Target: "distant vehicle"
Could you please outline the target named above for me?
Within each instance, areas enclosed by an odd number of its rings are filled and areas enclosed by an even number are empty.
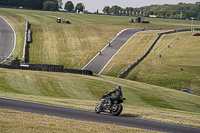
[[[130,23],[133,23],[134,21],[131,17],[129,20]]]
[[[154,15],[149,15],[150,18],[156,18],[158,16]]]
[[[193,36],[200,36],[200,33],[195,33],[193,34],[191,35]]]
[[[194,92],[190,92],[190,91],[186,89],[183,89],[180,91],[192,94],[194,94]]]

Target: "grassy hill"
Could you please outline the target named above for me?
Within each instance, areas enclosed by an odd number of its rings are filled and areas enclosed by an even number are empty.
[[[13,55],[21,58],[22,56],[23,44],[25,28],[26,21],[29,21],[31,24],[31,28],[33,32],[33,42],[30,46],[30,63],[42,64],[56,64],[63,65],[67,68],[81,69],[88,62],[99,52],[108,42],[114,38],[116,34],[123,29],[127,28],[142,27],[148,27],[183,28],[190,28],[191,21],[174,20],[156,19],[146,19],[150,20],[150,24],[145,24],[129,23],[128,21],[129,17],[121,16],[89,15],[91,14],[80,14],[61,12],[36,11],[32,10],[26,10],[12,9],[0,8],[0,15],[6,19],[14,28],[16,32],[17,36],[17,46],[15,51]],[[70,21],[73,24],[57,24],[56,21],[57,18],[62,18],[66,17],[66,20]],[[198,26],[199,22],[194,22],[194,27]]]
[[[157,37],[159,32],[162,32],[160,31],[143,31],[138,33],[134,36],[129,41],[119,52],[111,61],[103,71],[101,74],[105,75],[112,76],[116,77],[124,71],[132,64],[144,54]]]
[[[131,116],[141,118],[161,121],[180,124],[200,127],[199,122],[200,105],[199,103],[200,97],[195,95],[188,94],[183,92],[161,87],[146,84],[128,80],[104,76],[88,76],[75,74],[57,73],[37,72],[31,71],[0,69],[0,97],[4,97],[17,99],[36,102],[56,105],[75,108],[84,109],[93,111],[95,106],[100,102],[99,100],[106,91],[107,90],[111,90],[119,85],[122,86],[123,94],[127,101],[124,105],[124,110],[122,114],[127,116]]]
[[[150,22],[150,24],[129,23],[128,21],[129,17],[121,16],[90,15],[88,14],[78,14],[62,12],[54,12],[10,9],[0,8],[0,15],[6,19],[15,29],[17,37],[17,44],[13,55],[22,58],[25,27],[26,21],[30,21],[33,34],[33,43],[30,44],[30,63],[43,64],[55,64],[62,65],[66,68],[80,69],[92,59],[96,53],[105,46],[108,42],[114,38],[116,33],[125,28],[144,27],[181,28],[190,28],[192,22],[184,20],[154,19],[147,18]],[[125,78],[172,88],[179,89],[185,88],[195,92],[195,93],[199,94],[199,84],[198,77],[195,77],[198,72],[197,68],[198,64],[195,64],[198,60],[194,60],[193,65],[188,65],[180,64],[176,67],[184,66],[184,69],[190,67],[190,70],[194,76],[190,75],[181,76],[180,73],[175,73],[171,71],[169,67],[165,68],[165,67],[168,62],[161,64],[157,62],[157,66],[164,66],[164,71],[160,69],[159,74],[157,70],[153,72],[152,67],[145,68],[147,67],[140,65]],[[160,31],[144,31],[133,37],[108,65],[102,74],[116,77],[143,54],[155,39],[157,35]],[[189,53],[190,49],[192,49],[192,45],[188,45],[188,43],[196,43],[199,39],[197,36],[193,41],[192,36],[188,35],[187,43],[183,40],[178,41],[188,46],[184,53]],[[160,44],[159,42],[155,47],[167,47],[167,42],[172,43],[168,40],[173,40],[175,35],[174,34],[170,37],[163,37]],[[65,18],[73,24],[57,24],[56,21],[57,18]],[[199,28],[200,24],[200,21],[194,21],[194,27]],[[171,50],[171,55],[175,55],[176,51]],[[174,74],[169,74],[166,78],[166,72],[171,72]],[[192,55],[188,58],[183,61],[191,60]],[[196,52],[195,57],[199,56],[199,52]],[[154,56],[153,58],[157,59],[158,54]],[[175,60],[171,60],[171,64],[173,64]],[[169,82],[165,80],[171,78]],[[152,62],[147,58],[148,62]],[[182,75],[187,71],[183,71]],[[149,72],[149,76],[145,74]],[[150,65],[145,63],[144,63],[146,65]]]
[[[31,10],[26,10],[4,9],[0,9],[0,14],[8,20],[18,32],[17,26],[18,27],[21,25],[19,32],[24,33],[25,23],[28,20],[31,24],[31,28],[33,32],[33,42],[30,46],[30,63],[60,64],[63,64],[67,68],[76,68],[80,69],[101,49],[113,38],[114,38],[116,33],[130,25],[128,22],[128,18],[116,17],[104,16],[92,15],[56,12],[35,11]],[[57,18],[62,18],[66,17],[66,20],[70,21],[73,24],[56,24]],[[21,54],[19,54],[22,50],[20,47],[20,51],[13,55],[21,57]],[[23,41],[16,44],[22,45]],[[20,39],[22,40],[24,39],[23,34]]]
[[[199,37],[192,36],[192,32],[186,32],[182,33],[176,33],[162,36],[149,55],[146,59],[145,59],[129,73],[126,77],[128,79],[134,80],[151,84],[162,86],[179,90],[184,89],[188,89],[195,92],[196,94],[200,94],[200,72],[199,70],[200,66],[199,62],[200,53],[199,51],[200,47],[199,43],[200,39]],[[117,76],[141,56],[142,56],[155,39],[157,34],[161,31],[152,31],[150,32],[143,32],[138,34],[130,40],[130,41],[117,55],[111,62],[103,72],[103,74],[113,76]],[[179,71],[182,66],[185,71]],[[162,55],[162,58],[159,58],[159,55]],[[177,36],[179,39],[177,42]],[[110,71],[114,69],[116,71]],[[167,47],[170,46],[170,48]]]
[[[189,40],[182,40],[184,35],[190,37],[191,34],[177,34],[180,38],[179,42],[172,43],[175,35],[163,36],[155,47],[155,51],[132,71],[126,78],[177,89],[179,91],[166,88],[133,81],[106,76],[89,76],[69,74],[26,71],[16,70],[0,69],[0,97],[4,97],[43,103],[89,110],[93,110],[106,90],[110,90],[119,85],[122,86],[124,95],[128,99],[124,106],[123,115],[178,124],[199,127],[200,120],[199,116],[200,112],[200,96],[180,92],[179,86],[184,88],[193,86],[194,90],[198,89],[199,77],[199,73],[198,64],[194,63],[199,60],[197,58],[191,59],[192,55],[186,58],[192,61],[187,63],[184,59],[182,64],[178,63],[176,59],[169,60],[174,52],[170,50],[176,50],[182,48],[183,51],[191,54],[189,50],[184,51],[182,46],[176,47],[186,41],[190,44]],[[76,68],[80,69],[101,49],[112,39],[114,38],[116,33],[125,28],[144,27],[186,28],[190,28],[191,21],[156,19],[149,19],[151,24],[140,24],[128,22],[129,17],[108,16],[80,14],[76,14],[61,12],[53,12],[26,10],[8,9],[0,8],[0,15],[6,19],[15,29],[17,37],[17,43],[15,51],[13,55],[21,58],[22,54],[25,28],[26,21],[30,21],[33,34],[33,43],[30,44],[30,63],[61,64],[68,68]],[[144,31],[133,38],[129,42],[117,55],[102,74],[115,76],[127,66],[135,61],[149,46],[154,39],[158,32],[154,31],[148,32]],[[65,17],[73,24],[57,24],[55,19]],[[171,49],[167,51],[163,53],[163,58],[159,59],[157,55],[170,43],[173,44]],[[126,60],[120,60],[120,66],[115,67],[114,63],[123,57]],[[6,114],[7,119],[11,113],[1,110],[1,114]],[[144,49],[135,49],[132,44],[132,43]],[[200,22],[194,22],[194,27],[198,27]],[[185,71],[180,72],[179,67],[182,65]],[[133,51],[138,51],[133,54],[133,58],[129,58]],[[197,51],[193,53],[198,56],[199,52]],[[177,55],[177,60],[183,59]],[[111,73],[112,67],[116,70]],[[166,76],[158,80],[157,77],[161,77]],[[193,47],[199,47],[197,44]],[[129,55],[124,54],[129,53]]]

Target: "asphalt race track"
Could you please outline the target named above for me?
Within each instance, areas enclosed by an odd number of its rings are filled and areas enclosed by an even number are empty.
[[[0,17],[0,64],[5,59],[10,56],[13,51],[13,50],[15,46],[15,35],[14,31],[11,27],[4,19]]]
[[[140,119],[131,117],[121,116],[113,116],[106,114],[97,114],[93,112],[89,111],[80,110],[63,107],[48,105],[23,101],[8,99],[4,98],[0,98],[0,108],[7,109],[22,111],[27,112],[31,112],[33,113],[46,115],[59,117],[73,119],[78,120],[95,122],[108,124],[112,124],[130,127],[140,128],[145,129],[159,131],[165,132],[182,133],[200,133],[200,128],[195,128],[177,125],[153,121]]]
[[[129,28],[131,29],[127,29],[120,34],[115,38],[112,40],[110,46],[108,45],[102,50],[101,51],[101,55],[97,54],[83,69],[84,70],[90,70],[99,75],[109,62],[126,43],[129,39],[130,39],[137,33],[143,30],[141,29],[143,28]],[[159,28],[146,28],[145,31],[148,30],[159,30]]]

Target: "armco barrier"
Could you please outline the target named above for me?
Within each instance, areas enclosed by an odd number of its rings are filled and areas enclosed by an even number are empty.
[[[141,57],[137,60],[131,65],[123,72],[119,75],[118,74],[118,78],[123,78],[124,77],[137,65],[148,55],[153,48],[154,46],[160,38],[161,36],[165,34],[169,34],[179,32],[191,31],[191,29],[180,29],[182,30],[177,30],[161,33],[159,33],[157,37],[150,47],[149,48],[144,54],[145,55],[141,55],[143,56]],[[194,31],[197,30],[197,31],[200,30],[200,29],[194,29]]]
[[[24,63],[28,63],[29,53],[29,44],[31,41],[31,37],[30,24],[28,20],[26,24],[25,37],[24,43],[23,56],[23,60],[22,58],[23,62]]]
[[[61,65],[56,65],[40,64],[32,64],[16,65],[18,64],[14,65],[0,64],[0,68],[13,69],[29,70],[36,71],[41,71],[56,72],[71,73],[80,74],[89,75],[93,75],[93,72],[89,70],[85,70],[71,69],[62,68],[64,67]]]
[[[44,71],[59,72],[61,68],[62,70],[63,68],[63,66],[61,65],[55,65],[41,64],[30,64],[28,65],[30,69],[31,70]]]

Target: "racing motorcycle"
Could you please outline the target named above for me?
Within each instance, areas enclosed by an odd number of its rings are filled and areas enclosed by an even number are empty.
[[[123,108],[123,106],[119,103],[122,103],[126,101],[126,100],[125,98],[121,98],[112,102],[110,103],[112,104],[110,104],[108,96],[111,96],[109,95],[103,95],[103,96],[100,103],[96,106],[95,111],[95,113],[105,112],[110,113],[114,116],[117,116],[122,112]],[[107,93],[108,92],[104,93],[107,94]]]

